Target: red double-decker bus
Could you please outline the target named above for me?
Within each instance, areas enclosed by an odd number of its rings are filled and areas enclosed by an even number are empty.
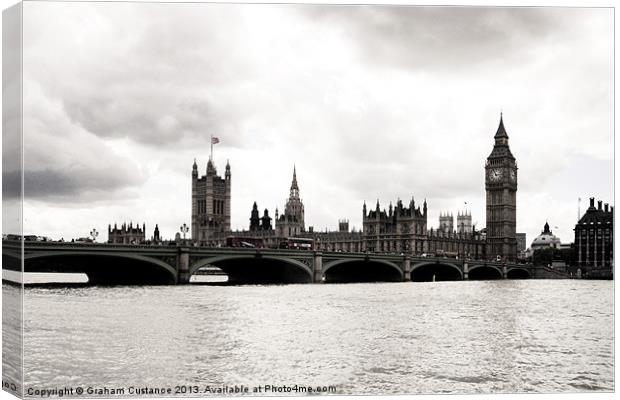
[[[306,238],[287,238],[286,240],[281,242],[279,248],[282,249],[288,249],[309,250],[314,250],[314,239]]]
[[[241,237],[235,236],[231,236],[226,238],[226,247],[234,247],[255,248],[264,248],[264,240],[261,238]]]

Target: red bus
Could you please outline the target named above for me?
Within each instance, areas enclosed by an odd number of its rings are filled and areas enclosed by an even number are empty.
[[[255,248],[264,248],[264,241],[262,238],[240,237],[235,236],[231,236],[226,238],[226,247],[234,247]]]
[[[286,240],[281,242],[279,248],[282,249],[288,249],[309,250],[314,250],[314,239],[304,238],[287,238]]]

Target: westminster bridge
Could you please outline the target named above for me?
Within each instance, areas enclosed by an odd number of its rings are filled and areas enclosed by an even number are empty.
[[[258,249],[219,247],[197,247],[178,245],[165,246],[54,242],[34,242],[24,241],[23,246],[24,272],[81,273],[87,274],[90,284],[188,284],[192,275],[207,267],[217,267],[227,275],[229,283],[248,284],[275,283],[366,282],[383,281],[387,282],[498,279],[512,279],[538,277],[535,268],[530,265],[474,260],[373,253],[352,253],[273,249]],[[3,268],[16,271],[21,271],[22,242],[3,240]]]

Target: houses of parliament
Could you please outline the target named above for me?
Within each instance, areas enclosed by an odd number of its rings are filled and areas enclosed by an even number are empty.
[[[257,203],[251,207],[248,230],[231,231],[231,166],[227,163],[223,178],[219,175],[211,159],[207,162],[206,175],[199,177],[196,161],[192,167],[191,232],[192,241],[199,246],[225,245],[226,237],[231,236],[250,238],[261,238],[267,247],[277,247],[280,241],[290,237],[313,238],[316,250],[356,252],[379,252],[413,254],[448,254],[454,256],[481,259],[501,259],[505,261],[515,261],[517,257],[516,215],[517,163],[509,148],[509,139],[501,115],[499,125],[494,137],[494,145],[484,167],[486,195],[486,229],[476,230],[469,212],[457,212],[456,225],[452,213],[440,213],[439,228],[434,229],[428,225],[428,205],[426,199],[420,204],[413,197],[406,203],[399,199],[384,209],[378,201],[374,206],[362,205],[362,231],[350,231],[348,220],[339,220],[339,231],[319,232],[306,226],[304,218],[304,205],[301,198],[296,169],[294,167],[289,196],[281,213],[276,208],[273,220],[266,208],[261,215]]]

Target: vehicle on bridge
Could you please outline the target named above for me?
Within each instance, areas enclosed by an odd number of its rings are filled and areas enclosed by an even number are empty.
[[[281,242],[279,246],[280,249],[288,249],[309,250],[314,250],[315,246],[314,245],[314,239],[306,238],[287,238],[286,240]]]
[[[29,235],[24,235],[23,238],[24,241],[33,242],[51,242],[54,241],[50,238],[45,236]],[[13,234],[4,234],[3,236],[3,240],[21,241],[22,240],[22,236]]]
[[[435,254],[435,257],[449,258],[458,259],[458,254],[457,252],[453,252],[441,250],[437,250]]]
[[[230,236],[226,238],[226,247],[233,247],[256,248],[263,248],[265,247],[263,238],[240,237],[234,236]]]
[[[21,235],[11,234],[3,234],[3,240],[17,241],[21,241],[22,240],[22,236]]]

